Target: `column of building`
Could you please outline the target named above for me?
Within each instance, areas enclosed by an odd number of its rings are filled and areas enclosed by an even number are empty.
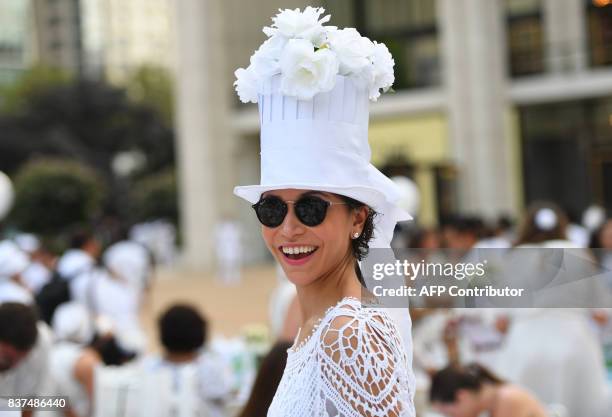
[[[452,0],[438,0],[438,10],[441,33],[441,48],[446,96],[446,108],[449,120],[449,135],[453,157],[459,172],[460,211],[479,214],[491,219],[502,213],[515,214],[517,209],[516,196],[512,186],[512,153],[510,140],[504,132],[504,114],[506,110],[505,42],[503,1],[497,0],[467,0],[460,2]]]
[[[545,34],[545,45],[546,67],[547,71],[553,74],[559,74],[583,71],[587,66],[586,14],[584,0],[543,0],[543,10]]]
[[[223,214],[232,210],[232,187],[234,183],[231,159],[233,139],[231,131],[228,127],[230,81],[224,63],[224,43],[222,25],[224,21],[221,0],[183,0],[176,3],[178,61],[176,82],[177,90],[177,127],[178,137],[177,146],[183,252],[182,266],[194,270],[210,270],[214,263],[214,227]]]

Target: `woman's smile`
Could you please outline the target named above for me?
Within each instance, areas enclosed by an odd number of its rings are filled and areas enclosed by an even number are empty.
[[[314,254],[317,250],[318,246],[311,245],[305,244],[287,244],[278,247],[281,254],[281,259],[288,264],[292,266],[297,266],[302,265],[306,263],[311,260]]]

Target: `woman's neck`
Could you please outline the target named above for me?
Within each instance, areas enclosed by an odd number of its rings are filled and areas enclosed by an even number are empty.
[[[297,287],[297,294],[303,318],[303,324],[322,317],[328,308],[334,305],[343,298],[349,296],[361,298],[361,287],[354,268],[354,260],[351,258],[342,262],[339,266],[334,268],[329,272],[307,285]]]

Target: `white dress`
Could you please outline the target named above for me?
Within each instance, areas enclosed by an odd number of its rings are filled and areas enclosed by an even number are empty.
[[[405,348],[395,323],[382,308],[364,308],[358,299],[347,297],[329,309],[308,338],[299,345],[289,349],[286,367],[278,388],[268,412],[268,417],[414,417],[414,410],[411,388],[411,372]]]

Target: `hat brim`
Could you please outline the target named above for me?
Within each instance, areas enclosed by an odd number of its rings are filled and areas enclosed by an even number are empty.
[[[262,194],[269,191],[287,189],[309,190],[327,192],[341,195],[349,197],[368,205],[375,210],[380,210],[388,203],[384,194],[375,188],[357,185],[355,186],[332,186],[328,184],[320,184],[304,183],[300,184],[292,183],[284,183],[286,184],[264,185],[258,185],[238,186],[234,188],[234,194],[239,197],[244,199],[253,205],[258,202]],[[413,220],[414,218],[404,211],[404,215],[401,221]]]

